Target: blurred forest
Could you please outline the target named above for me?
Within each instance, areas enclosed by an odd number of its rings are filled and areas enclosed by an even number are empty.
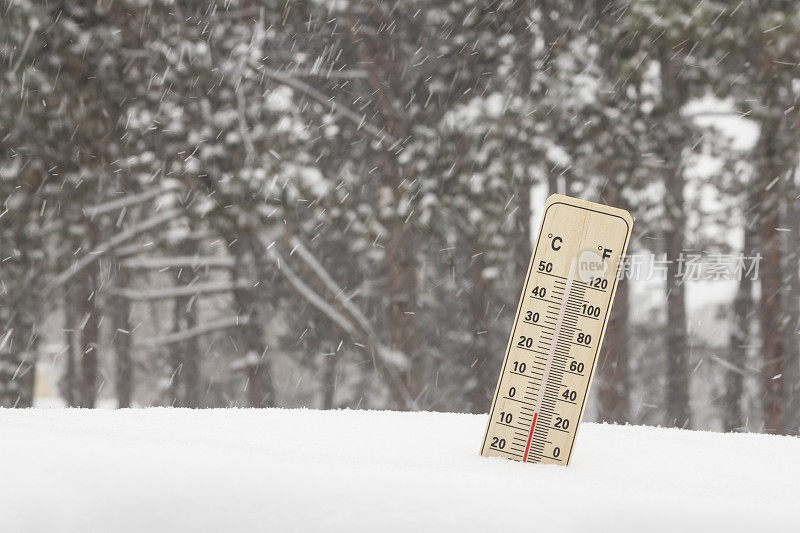
[[[530,255],[536,217],[548,193],[559,192],[628,209],[637,218],[629,253],[666,257],[667,276],[654,284],[625,278],[619,288],[593,388],[589,419],[717,430],[798,434],[800,419],[799,140],[800,4],[787,1],[548,0],[466,1],[122,0],[70,1],[0,0],[0,405],[20,407],[35,405],[122,406],[381,408],[487,412]],[[761,255],[758,278],[688,284],[682,277],[680,255],[685,252]]]

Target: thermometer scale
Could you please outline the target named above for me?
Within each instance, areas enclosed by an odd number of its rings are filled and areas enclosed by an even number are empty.
[[[547,201],[536,245],[529,266],[490,412],[489,420],[480,455],[502,457],[525,462],[567,465],[570,460],[578,426],[582,417],[616,288],[618,267],[627,247],[633,222],[629,213],[624,210],[560,195],[552,195]]]

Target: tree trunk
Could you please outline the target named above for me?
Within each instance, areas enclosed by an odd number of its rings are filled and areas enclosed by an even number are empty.
[[[800,432],[800,277],[798,273],[798,266],[800,262],[800,207],[798,203],[798,188],[795,177],[791,182],[787,196],[787,210],[786,214],[787,224],[790,231],[787,235],[786,244],[787,255],[786,260],[786,275],[789,287],[786,305],[786,313],[789,319],[786,330],[786,362],[785,377],[787,400],[787,413],[784,428],[784,433],[797,436]]]
[[[390,335],[390,348],[405,354],[410,358],[411,365],[406,377],[407,388],[415,397],[421,391],[424,375],[423,365],[417,353],[418,339],[415,313],[417,309],[416,295],[417,289],[416,248],[411,228],[402,218],[396,216],[384,222],[389,229],[389,235],[385,253],[385,265],[388,281],[388,315]]]
[[[761,285],[759,308],[762,338],[762,373],[764,426],[765,432],[778,433],[784,429],[786,398],[784,382],[785,360],[784,334],[781,325],[782,299],[782,261],[780,228],[780,203],[778,191],[774,189],[773,180],[782,176],[783,171],[779,156],[776,152],[778,141],[775,137],[780,129],[780,118],[777,124],[767,123],[763,125],[758,147],[759,159],[758,171],[759,175],[755,186],[758,196],[758,204],[760,216],[759,230],[762,259],[760,271]]]
[[[614,303],[600,353],[595,386],[599,404],[597,414],[597,419],[604,422],[622,424],[629,422],[630,406],[629,337],[628,327],[630,314],[629,282],[623,278],[618,281]],[[609,181],[605,189],[605,200],[612,206],[628,208],[622,197],[621,185]]]
[[[199,350],[197,336],[193,338],[171,344],[169,348],[169,357],[171,369],[170,395],[172,405],[195,408],[199,406],[200,379],[199,372]],[[197,313],[194,296],[181,296],[174,299],[172,318],[173,322],[172,333],[179,333],[194,328],[197,324]],[[190,286],[194,281],[194,273],[188,268],[180,268],[176,274],[175,279],[176,286]],[[195,249],[191,243],[184,243],[179,248],[181,255],[190,255],[194,253]]]
[[[613,308],[604,338],[597,369],[598,420],[610,423],[624,424],[629,421],[629,393],[630,389],[629,366],[628,326],[630,310],[628,289],[629,285],[628,280],[620,279],[618,285]]]
[[[234,312],[246,320],[239,328],[238,338],[242,353],[247,382],[247,399],[249,407],[269,407],[275,405],[275,394],[271,373],[271,363],[264,340],[263,322],[259,314],[259,304],[255,287],[234,289]],[[235,259],[235,264],[232,274],[235,282],[259,280],[262,271],[252,252],[258,248],[241,235],[229,248]]]
[[[778,225],[778,215],[767,213],[763,219],[760,230],[761,235],[763,260],[761,272],[761,288],[760,311],[762,331],[762,350],[763,366],[762,373],[764,392],[763,402],[765,431],[769,433],[781,432],[784,425],[786,398],[784,383],[784,355],[783,334],[781,327],[781,264],[780,238],[776,229]]]
[[[86,270],[86,274],[83,278],[81,299],[83,310],[82,327],[80,332],[81,366],[80,406],[86,408],[95,408],[98,391],[99,361],[99,341],[102,310],[99,303],[98,292],[100,284],[100,261],[94,261]]]
[[[680,259],[683,249],[685,221],[683,207],[683,178],[679,171],[673,174],[673,178],[668,181],[668,189],[666,193],[667,212],[671,214],[668,230],[666,234],[667,284],[667,392],[666,401],[667,425],[685,428],[691,428],[691,417],[689,403],[689,387],[690,383],[688,343],[685,302],[685,287],[680,270]]]
[[[680,260],[684,247],[686,216],[684,197],[683,146],[685,131],[679,112],[685,100],[685,90],[680,80],[680,61],[674,58],[674,52],[664,45],[659,50],[660,73],[662,85],[662,105],[664,109],[663,127],[665,132],[662,150],[664,161],[665,252],[668,263],[666,289],[667,311],[667,362],[666,425],[691,428],[691,416],[689,402],[689,389],[690,383],[688,341],[685,300],[685,287],[682,277]]]
[[[471,290],[469,294],[469,302],[472,331],[473,338],[469,355],[470,367],[473,375],[467,392],[470,412],[475,413],[484,413],[488,412],[500,362],[501,353],[492,353],[489,342],[487,313],[490,297],[489,282],[484,278],[485,262],[484,250],[479,246],[474,250],[471,268]]]
[[[336,389],[337,379],[336,373],[337,369],[338,351],[332,350],[324,355],[323,370],[323,388],[322,409],[331,409],[335,407],[334,401]]]
[[[514,255],[514,270],[515,278],[514,291],[512,294],[512,301],[517,298],[520,293],[526,277],[532,251],[531,236],[531,209],[530,205],[531,197],[531,185],[528,180],[524,180],[519,188],[518,197],[518,213],[515,230],[516,236],[514,240],[516,244]]]
[[[201,355],[199,345],[199,338],[195,336],[179,344],[183,346],[182,360],[183,380],[184,387],[183,406],[191,408],[196,408],[200,407],[200,394],[202,388],[200,366],[200,361]],[[187,298],[186,304],[185,319],[185,330],[194,329],[198,323],[198,315],[196,306],[195,297]]]
[[[416,398],[423,388],[424,364],[418,353],[418,330],[416,321],[417,303],[417,248],[410,218],[414,208],[408,205],[410,195],[408,189],[415,180],[404,176],[395,151],[381,150],[377,157],[381,173],[376,202],[378,220],[388,232],[384,260],[384,269],[387,281],[389,344],[392,349],[405,354],[411,362],[405,376],[406,387]],[[401,90],[403,73],[395,55],[400,43],[396,32],[382,30],[385,26],[384,11],[369,8],[354,2],[351,14],[343,19],[350,34],[353,45],[368,74],[367,79],[371,88],[377,111],[374,119],[377,126],[396,139],[407,139],[411,133],[410,118],[402,111],[408,96],[394,91]],[[402,401],[396,408],[407,408]]]
[[[76,349],[76,345],[78,341],[78,329],[79,325],[77,321],[78,317],[75,310],[80,308],[79,302],[77,301],[76,292],[73,287],[69,287],[65,290],[63,302],[64,309],[63,318],[64,340],[66,346],[64,372],[59,382],[59,387],[63,398],[68,407],[78,407],[79,397],[77,384],[76,367],[77,356]]]
[[[723,417],[724,432],[738,431],[744,424],[742,405],[744,394],[744,373],[746,367],[752,317],[752,290],[753,282],[751,276],[747,272],[743,271],[738,282],[738,287],[733,306],[733,322],[730,337],[729,362],[732,367],[726,371]],[[751,257],[754,253],[754,226],[746,220],[744,226],[744,243],[742,253],[744,257]],[[749,202],[745,214],[751,213]]]
[[[131,304],[129,299],[122,297],[116,297],[111,312],[112,325],[114,332],[112,336],[114,340],[113,344],[116,356],[116,391],[119,408],[127,408],[131,406],[133,390],[133,372],[131,352],[131,332],[133,328],[130,318],[131,312]],[[113,262],[115,287],[125,288],[130,286],[130,274],[126,269],[120,268],[118,262]]]
[[[0,309],[0,315],[3,319],[3,326],[10,326],[8,331],[4,331],[0,336],[0,381],[0,407],[23,408],[33,407],[35,375],[35,354],[34,349],[37,340],[34,327],[28,324],[22,323],[22,319],[18,317],[13,318],[13,326],[2,315],[2,309]],[[17,313],[13,309],[11,313]]]

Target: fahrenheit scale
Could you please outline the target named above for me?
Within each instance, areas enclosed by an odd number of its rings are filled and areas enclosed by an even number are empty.
[[[618,267],[627,247],[633,222],[629,213],[624,210],[560,195],[553,195],[548,199],[511,333],[481,450],[483,456],[498,456],[525,462],[569,465],[578,426],[581,420],[616,288]]]

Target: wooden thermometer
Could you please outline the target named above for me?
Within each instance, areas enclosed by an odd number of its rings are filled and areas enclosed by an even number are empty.
[[[504,457],[524,462],[569,464],[578,426],[581,421],[617,284],[617,269],[627,247],[633,222],[629,213],[624,210],[560,195],[553,195],[547,201],[538,237],[529,266],[494,397],[481,451],[481,455]]]

